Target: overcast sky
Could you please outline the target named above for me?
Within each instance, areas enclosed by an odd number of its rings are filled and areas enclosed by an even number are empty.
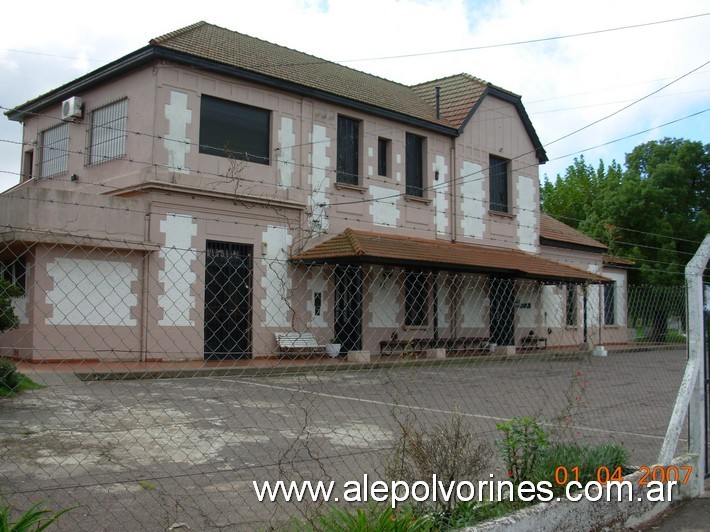
[[[580,155],[596,166],[599,160],[623,162],[626,153],[642,142],[674,137],[710,143],[710,63],[710,2],[704,0],[598,0],[592,1],[546,0],[262,0],[255,2],[204,0],[194,3],[126,0],[101,10],[95,1],[52,2],[41,0],[28,5],[19,2],[4,6],[3,29],[0,33],[0,107],[7,110],[148,44],[149,39],[202,20],[308,53],[405,84],[413,84],[464,71],[520,95],[551,161],[540,168],[541,178],[559,175]],[[0,116],[0,191],[18,183],[21,154],[21,125],[10,121]],[[612,141],[638,133],[625,141]]]

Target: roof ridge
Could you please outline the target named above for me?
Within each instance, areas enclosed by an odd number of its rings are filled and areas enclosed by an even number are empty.
[[[491,85],[491,83],[483,79],[464,72],[460,72],[462,73],[453,74],[431,80],[426,81],[416,84],[409,86],[413,89],[423,86],[429,85],[435,83],[453,79],[458,78],[466,78],[472,81],[475,81],[484,85]]]
[[[355,233],[351,228],[347,228],[344,233],[356,256],[357,255],[364,255],[365,252]]]
[[[188,33],[193,30],[205,25],[211,25],[204,21],[199,21],[195,23],[173,31],[167,33],[149,40],[149,44],[154,45],[158,45],[162,42],[184,34]]]

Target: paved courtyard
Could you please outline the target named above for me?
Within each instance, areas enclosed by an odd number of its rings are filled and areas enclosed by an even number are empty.
[[[556,357],[532,355],[510,359],[480,358],[441,365],[334,371],[310,371],[269,377],[240,374],[179,379],[82,382],[69,374],[53,376],[51,386],[0,401],[0,471],[2,491],[8,502],[24,508],[37,500],[50,499],[50,507],[81,506],[61,519],[58,530],[114,530],[119,522],[122,529],[164,530],[184,523],[192,530],[278,528],[286,517],[308,510],[307,506],[258,502],[251,481],[316,479],[356,480],[366,473],[373,479],[380,478],[400,423],[406,420],[429,426],[444,422],[459,411],[481,440],[492,441],[500,436],[495,423],[517,416],[534,416],[549,420],[555,438],[589,443],[620,442],[630,451],[633,465],[652,464],[658,454],[685,365],[685,350],[679,349],[612,353],[607,357]],[[491,473],[500,474],[500,464],[491,462]],[[679,452],[688,444],[681,440]]]

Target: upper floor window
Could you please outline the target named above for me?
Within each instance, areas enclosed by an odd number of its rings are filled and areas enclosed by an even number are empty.
[[[616,322],[616,283],[604,284],[604,325],[614,325]]]
[[[500,212],[509,213],[508,179],[508,174],[509,160],[492,155],[489,156],[489,178],[490,200],[490,210]]]
[[[40,154],[40,178],[47,178],[62,174],[67,172],[69,139],[69,124],[66,122],[43,131],[41,135]]]
[[[423,197],[424,171],[424,138],[407,132],[406,136],[405,157],[406,187],[405,193],[410,196]]]
[[[383,176],[390,176],[390,162],[391,156],[390,152],[391,146],[391,141],[388,139],[380,137],[378,140],[377,161],[378,167],[378,175]]]
[[[265,164],[270,163],[271,111],[209,96],[202,96],[201,101],[200,135],[199,148],[200,153],[207,154]]]
[[[111,104],[98,108],[91,113],[89,136],[89,164],[93,165],[118,158],[123,157],[125,153],[126,123],[127,115],[127,99],[123,99]]]
[[[13,284],[22,290],[26,290],[26,264],[24,256],[17,257],[0,261],[0,277]]]
[[[566,287],[566,326],[577,326],[578,307],[577,286],[573,284],[568,284]]]
[[[343,116],[338,116],[337,133],[337,182],[354,185],[358,185],[359,163],[360,127],[360,122]]]

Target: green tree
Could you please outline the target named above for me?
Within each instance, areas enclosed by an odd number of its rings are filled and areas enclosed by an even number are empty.
[[[547,181],[541,186],[541,207],[543,211],[609,246],[610,253],[635,260],[637,267],[631,271],[631,281],[638,284],[675,285],[681,283],[684,267],[710,229],[710,145],[683,139],[667,139],[652,141],[638,146],[626,156],[624,169],[614,162],[607,168],[601,160],[596,170],[585,163],[583,158],[577,159],[554,184]]]

